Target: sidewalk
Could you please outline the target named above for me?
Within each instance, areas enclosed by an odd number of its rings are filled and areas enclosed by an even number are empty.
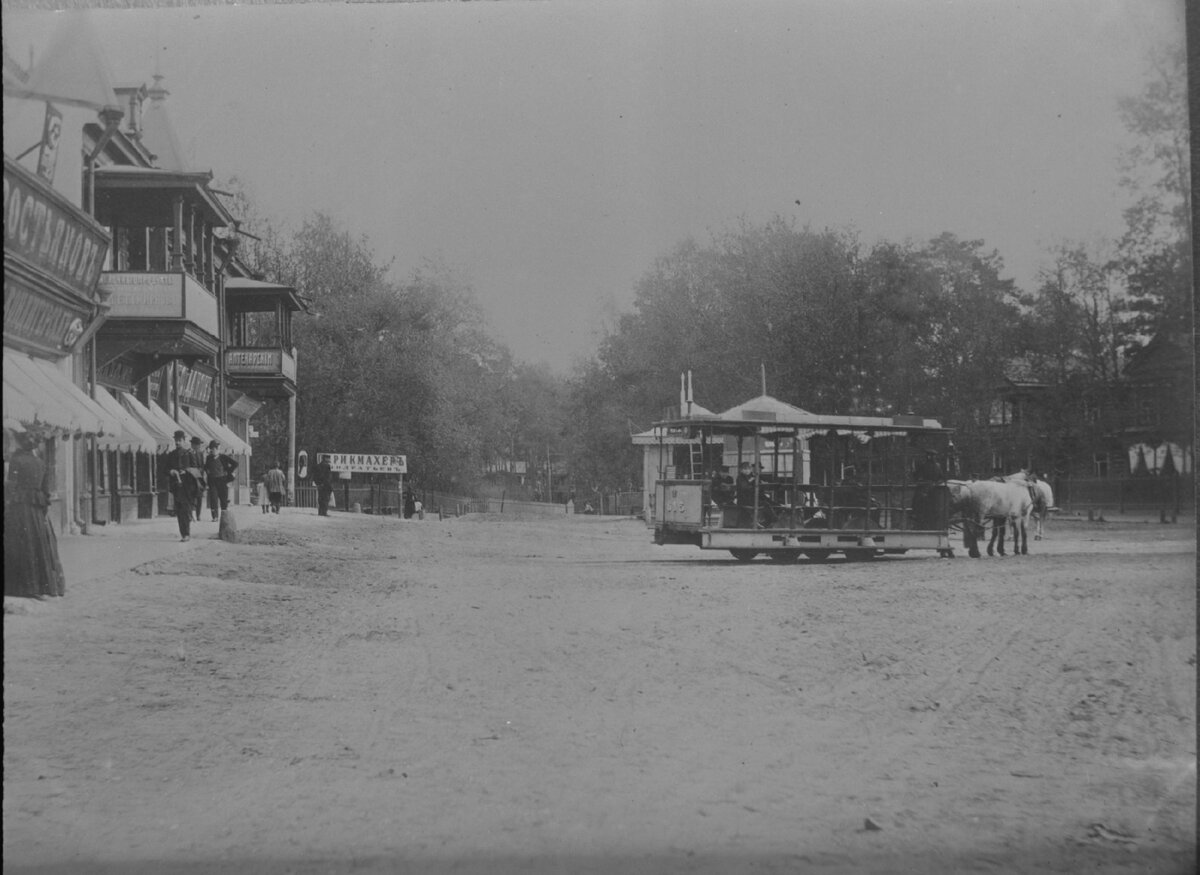
[[[68,596],[73,585],[110,576],[158,559],[184,552],[217,538],[218,524],[212,521],[206,508],[200,522],[192,521],[190,541],[180,542],[177,519],[173,516],[158,516],[151,519],[137,519],[115,524],[92,526],[89,534],[60,534],[58,538],[60,558],[64,569]],[[260,508],[246,504],[230,508],[235,514],[239,530],[250,528],[263,517]]]

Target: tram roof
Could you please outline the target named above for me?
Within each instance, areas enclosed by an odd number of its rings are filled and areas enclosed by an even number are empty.
[[[775,419],[755,419],[733,420],[716,417],[669,420],[654,423],[654,429],[699,431],[707,430],[732,434],[740,432],[800,432],[800,437],[833,431],[846,434],[906,434],[910,433],[951,434],[953,429],[942,426],[939,421],[918,416],[874,417],[811,414],[801,421],[787,421]]]
[[[820,414],[806,411],[765,394],[720,413],[665,420],[654,423],[655,430],[680,433],[707,430],[728,433],[773,431],[801,432],[802,437],[824,432],[893,434],[914,433],[949,433],[953,430],[943,427],[938,420],[914,414],[903,414],[892,416],[865,416]]]

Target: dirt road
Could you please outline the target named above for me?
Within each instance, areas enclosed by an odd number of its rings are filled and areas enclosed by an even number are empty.
[[[744,565],[687,547],[654,547],[640,522],[582,517],[524,521],[473,518],[419,523],[343,514],[326,519],[296,511],[259,520],[240,545],[215,542],[68,591],[68,599],[5,618],[4,872],[21,873],[709,873],[1191,872],[1196,861],[1196,607],[1194,527],[1186,525],[1061,525],[1027,557],[987,560],[898,557],[857,564]]]

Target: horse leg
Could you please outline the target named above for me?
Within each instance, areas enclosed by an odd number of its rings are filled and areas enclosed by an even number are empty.
[[[993,530],[987,551],[989,556],[995,555],[994,548],[997,548],[1000,556],[1005,556],[1005,539],[1006,535],[1005,530],[1006,526],[1003,518],[997,518],[992,520],[993,526]]]
[[[1027,521],[1025,517],[1021,517],[1019,521],[1021,543],[1020,544],[1020,555],[1028,555],[1027,534]],[[1016,551],[1016,544],[1017,530],[1014,525],[1014,551]]]
[[[979,533],[976,527],[978,524],[972,520],[964,520],[963,531],[964,546],[968,549],[968,555],[972,558],[980,558],[980,554],[978,542]]]

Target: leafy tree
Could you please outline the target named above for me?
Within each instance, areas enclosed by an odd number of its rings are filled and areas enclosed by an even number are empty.
[[[1126,228],[1115,265],[1125,277],[1132,314],[1132,329],[1146,338],[1161,330],[1176,331],[1188,329],[1191,315],[1191,195],[1186,53],[1183,44],[1160,48],[1150,59],[1150,81],[1139,95],[1121,99],[1118,106],[1125,127],[1138,138],[1122,159],[1122,184],[1136,199],[1125,212]]]

